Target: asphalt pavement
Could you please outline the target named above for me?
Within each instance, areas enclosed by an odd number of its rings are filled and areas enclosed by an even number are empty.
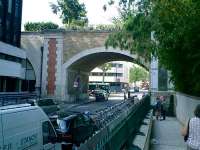
[[[111,93],[108,99],[108,101],[103,101],[105,100],[100,101],[96,101],[94,97],[90,97],[87,101],[76,103],[68,103],[62,104],[60,105],[61,111],[62,112],[71,112],[71,113],[75,112],[79,112],[81,113],[86,112],[90,112],[92,114],[97,114],[95,113],[106,108],[114,105],[123,101],[124,101],[124,93]],[[143,93],[131,93],[131,96],[133,96],[137,95],[139,99],[141,98]],[[128,98],[128,95],[127,96]]]

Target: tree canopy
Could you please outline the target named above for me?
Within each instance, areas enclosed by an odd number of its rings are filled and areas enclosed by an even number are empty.
[[[53,13],[57,14],[59,13],[62,20],[64,24],[66,24],[70,26],[71,24],[82,25],[88,22],[88,20],[86,16],[86,8],[84,4],[80,4],[78,0],[57,0],[57,3],[51,3],[50,6],[52,9]]]
[[[171,81],[173,81],[176,90],[193,95],[200,96],[200,82],[198,82],[200,79],[199,73],[200,73],[200,28],[200,1],[184,0],[177,0],[173,1],[169,0],[156,0],[152,1],[148,0],[120,0],[121,12],[121,19],[123,24],[121,31],[110,35],[110,36],[106,43],[106,46],[120,47],[122,49],[129,50],[133,53],[138,53],[139,55],[145,57],[148,61],[151,57],[151,54],[155,55],[159,60],[160,65],[168,69],[171,73]],[[152,30],[154,34],[154,42],[151,37],[151,36]]]
[[[25,23],[24,27],[25,31],[28,31],[39,32],[43,30],[50,29],[58,29],[59,26],[58,25],[51,22],[29,22]]]
[[[97,67],[100,68],[103,72],[103,77],[102,82],[104,83],[106,71],[110,70],[112,67],[111,63],[107,63],[103,64]]]
[[[133,67],[130,69],[129,76],[129,80],[131,83],[135,83],[135,85],[137,81],[141,81],[144,80],[144,81],[148,80],[148,72],[144,69],[141,67]]]

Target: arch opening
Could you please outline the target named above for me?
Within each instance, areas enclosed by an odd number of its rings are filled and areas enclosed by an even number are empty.
[[[64,77],[61,79],[65,79],[63,89],[62,91],[65,98],[71,101],[79,99],[87,99],[88,97],[87,91],[88,87],[89,77],[90,71],[91,71],[96,67],[108,62],[115,61],[125,61],[137,64],[142,67],[146,69],[148,69],[148,63],[145,63],[140,57],[139,59],[137,55],[133,55],[126,51],[115,49],[109,48],[111,49],[106,49],[104,47],[98,48],[86,50],[74,56],[68,61],[63,65],[64,75],[63,73]],[[78,98],[77,97],[78,94]]]

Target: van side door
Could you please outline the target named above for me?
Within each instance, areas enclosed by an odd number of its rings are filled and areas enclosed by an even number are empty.
[[[50,122],[48,121],[46,121],[42,123],[42,127],[43,143],[43,150],[58,150],[56,142],[57,142],[57,137],[55,131],[52,126]]]

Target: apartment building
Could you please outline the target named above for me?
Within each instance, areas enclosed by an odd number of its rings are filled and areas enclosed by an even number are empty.
[[[124,88],[128,86],[129,80],[129,71],[131,66],[129,62],[119,61],[112,61],[114,62],[110,62],[112,68],[105,72],[104,82],[109,83],[110,83],[111,87],[111,91],[115,92],[113,91],[119,92]],[[89,78],[89,82],[103,82],[103,71],[99,68],[97,67],[91,71]]]

